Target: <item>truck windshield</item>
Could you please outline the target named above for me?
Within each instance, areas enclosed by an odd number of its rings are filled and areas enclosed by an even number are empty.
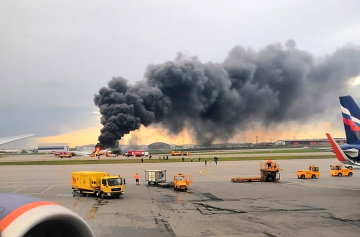
[[[108,179],[108,184],[109,186],[113,186],[122,185],[122,181],[121,178],[112,178]]]

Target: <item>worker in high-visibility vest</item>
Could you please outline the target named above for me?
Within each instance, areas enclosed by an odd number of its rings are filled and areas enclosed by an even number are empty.
[[[267,167],[270,168],[272,164],[272,160],[268,159],[270,160],[267,160]]]
[[[138,173],[135,173],[134,177],[136,182],[136,185],[139,185],[139,181],[140,177]]]

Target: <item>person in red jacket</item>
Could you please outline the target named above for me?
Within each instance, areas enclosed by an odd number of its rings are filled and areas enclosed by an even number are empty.
[[[136,182],[136,185],[139,185],[139,179],[140,177],[138,173],[135,173],[134,177]]]

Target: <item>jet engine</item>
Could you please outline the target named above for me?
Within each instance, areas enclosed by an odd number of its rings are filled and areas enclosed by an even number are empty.
[[[94,235],[88,224],[79,216],[72,211],[56,203],[32,197],[7,193],[0,193],[0,237],[69,237],[73,236],[80,237],[94,237]]]

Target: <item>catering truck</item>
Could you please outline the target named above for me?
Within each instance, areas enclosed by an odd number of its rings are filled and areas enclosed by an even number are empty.
[[[77,171],[72,173],[72,188],[74,196],[78,195],[83,196],[90,195],[94,195],[101,198],[108,197],[115,197],[119,198],[120,196],[124,194],[125,186],[125,179],[119,176],[110,176],[107,172],[89,171]]]

